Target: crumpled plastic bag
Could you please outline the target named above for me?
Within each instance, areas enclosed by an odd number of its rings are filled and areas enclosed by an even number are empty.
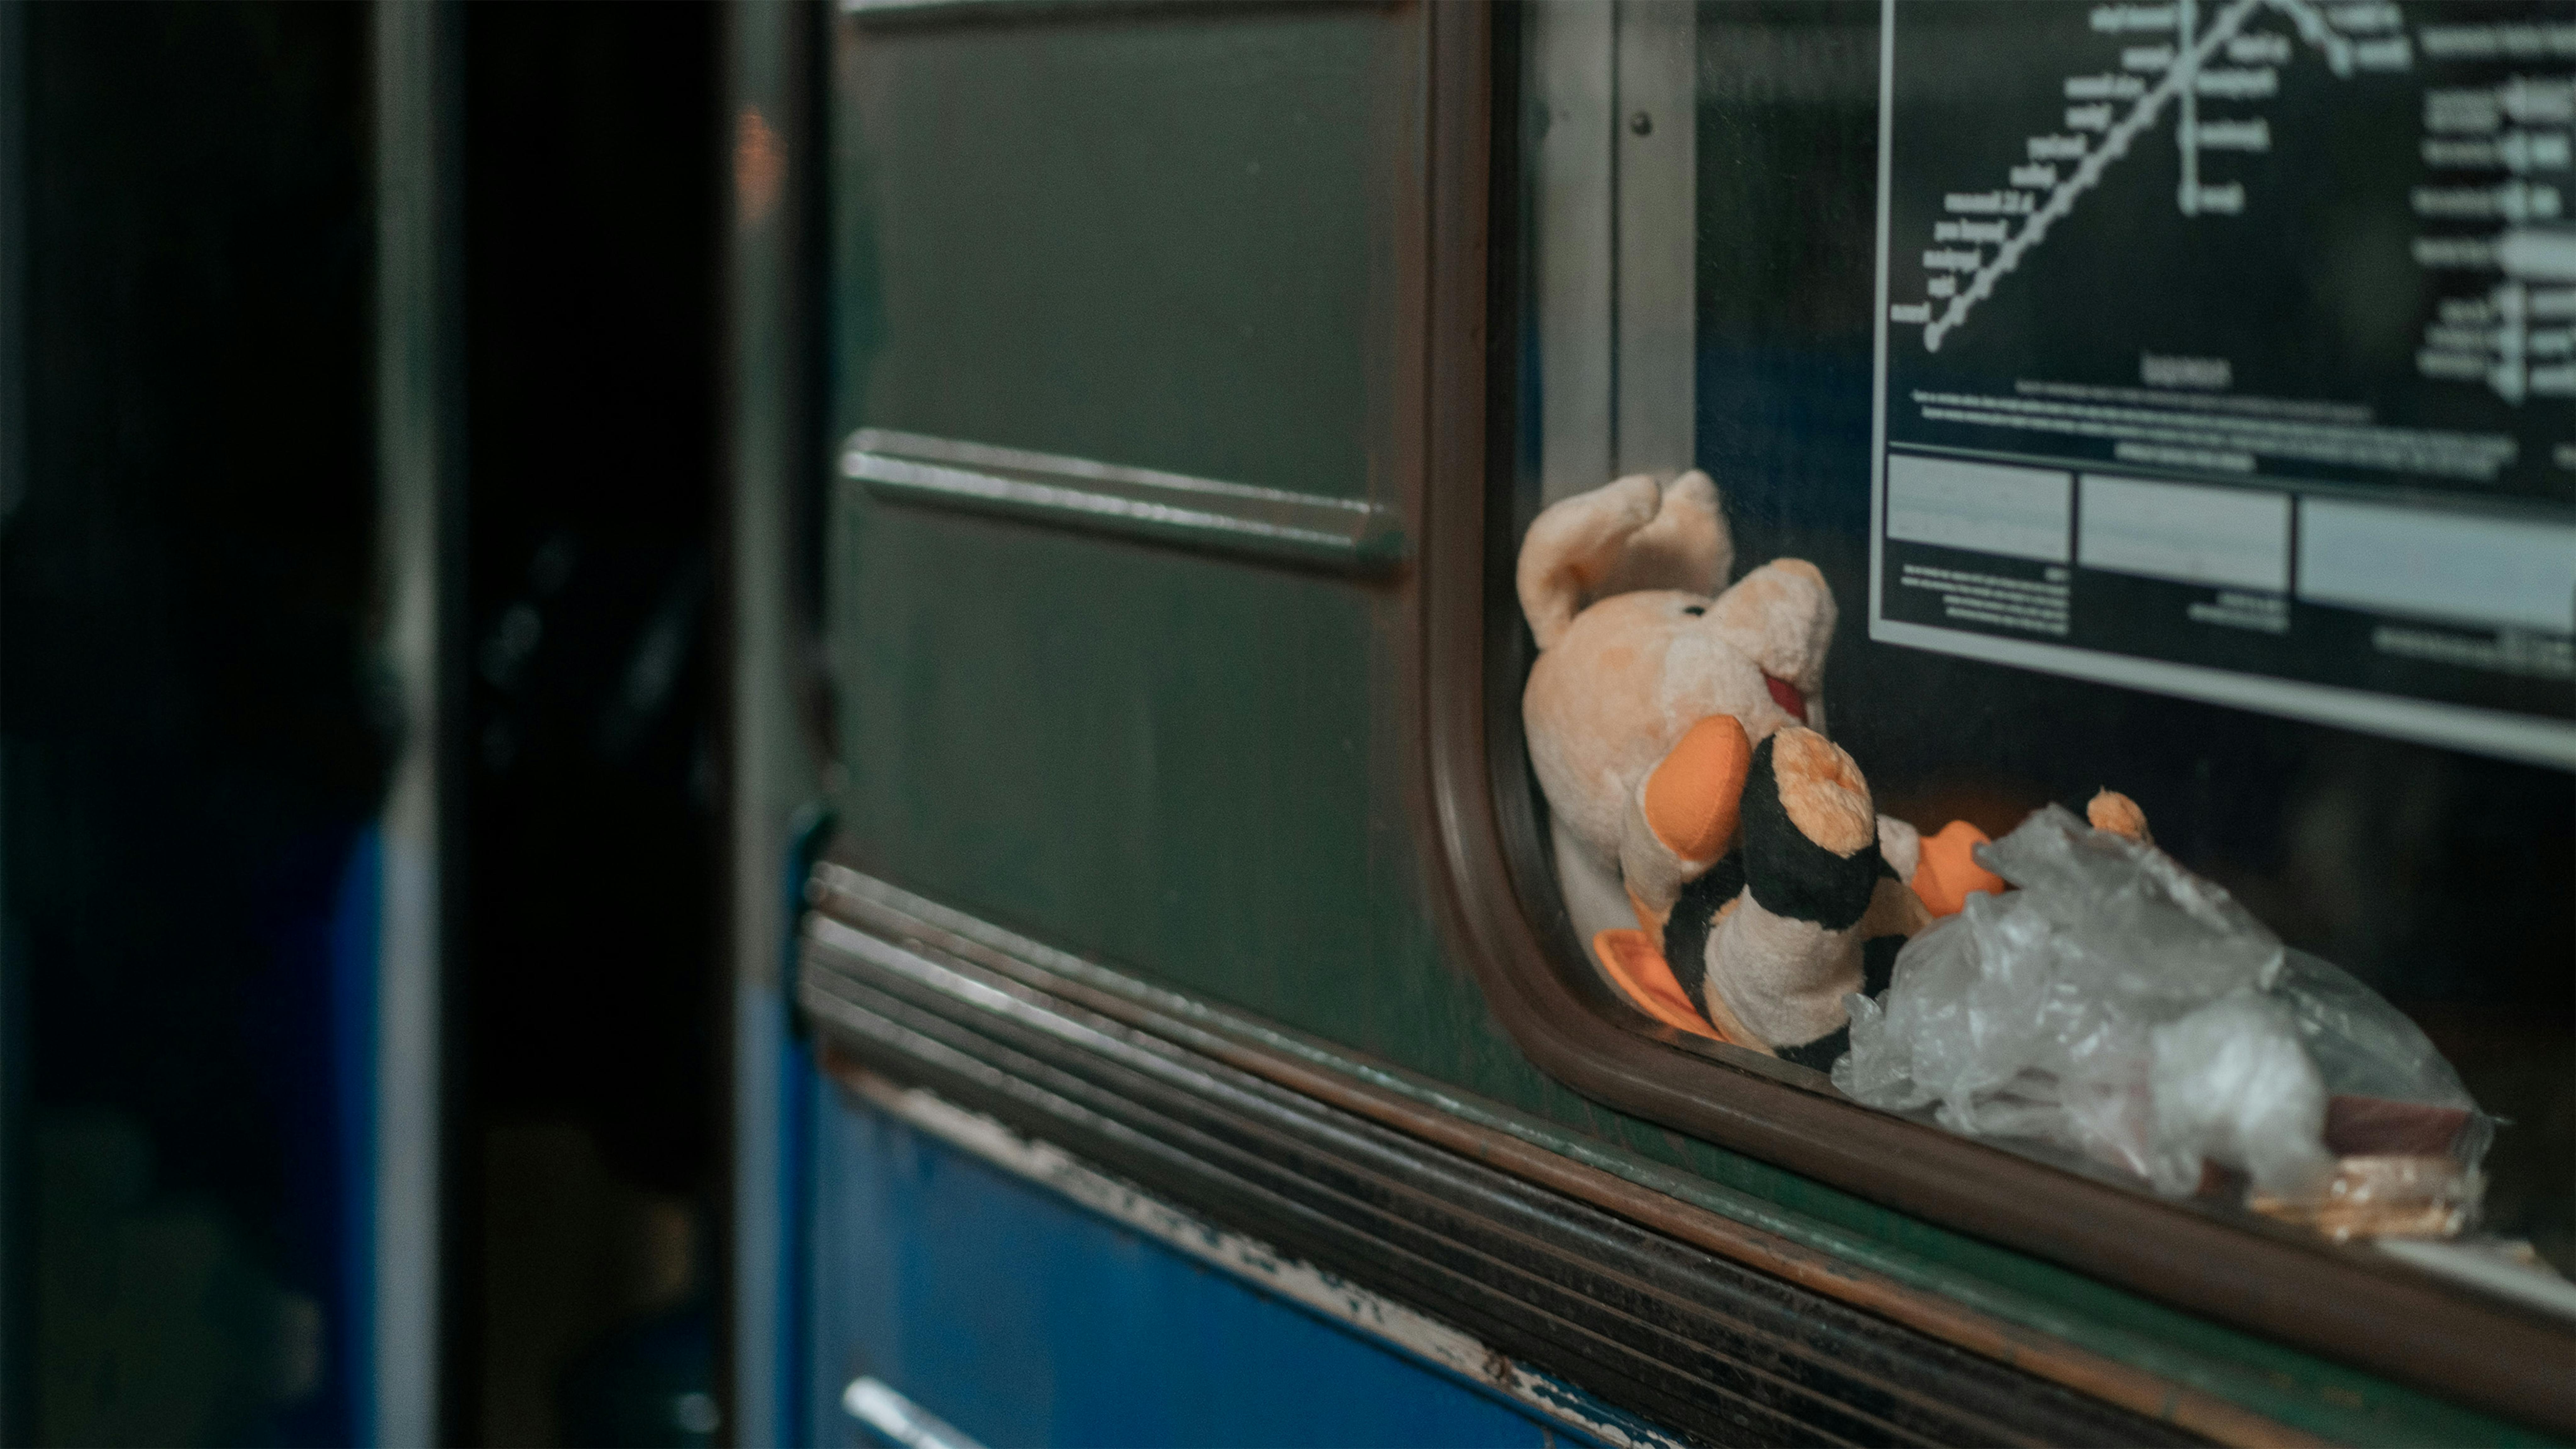
[[[1979,896],[1905,945],[1883,998],[1849,997],[1851,1049],[1833,1067],[1835,1085],[1857,1101],[1892,1111],[1934,1106],[1938,1123],[1962,1134],[2046,1140],[2141,1177],[2167,1196],[2194,1194],[2210,1164],[2244,1173],[2262,1198],[2311,1202],[2334,1189],[2339,1161],[2328,1126],[2410,1132],[2474,1170],[2493,1128],[2424,1034],[2368,987],[2325,961],[2289,950],[2219,886],[2193,875],[2156,848],[2091,826],[2051,805],[1976,857],[2018,889]]]
[[[2179,1196],[2197,1191],[2207,1161],[2244,1170],[2259,1190],[2273,1196],[2298,1200],[2317,1195],[2336,1168],[2323,1140],[2327,1093],[2317,1067],[2302,1047],[2287,1009],[2266,995],[2239,990],[2151,1031],[2149,1176],[2159,1192]]]

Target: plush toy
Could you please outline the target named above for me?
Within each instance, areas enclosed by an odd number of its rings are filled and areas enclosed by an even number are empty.
[[[1903,942],[1977,891],[2003,888],[1970,854],[1987,836],[1961,821],[1926,839],[1907,823],[1876,814],[1864,777],[1848,755],[1825,737],[1821,689],[1837,608],[1820,571],[1801,559],[1772,560],[1726,587],[1734,548],[1713,482],[1697,470],[1667,481],[1635,475],[1550,506],[1532,523],[1518,559],[1517,592],[1540,650],[1523,697],[1530,756],[1550,809],[1555,862],[1569,915],[1603,971],[1645,1012],[1672,1027],[1825,1069],[1847,1038],[1846,994],[1880,992]],[[2097,825],[2135,805],[2107,794],[2094,808]]]

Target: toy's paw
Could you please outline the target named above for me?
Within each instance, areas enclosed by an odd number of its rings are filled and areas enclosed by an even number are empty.
[[[1920,860],[1922,837],[1915,827],[1904,820],[1882,813],[1877,820],[1878,840],[1883,863],[1888,867],[1888,873],[1901,883],[1909,881]]]
[[[1876,818],[1864,779],[1848,755],[1822,736],[1792,725],[1776,732],[1754,750],[1743,797],[1740,823],[1747,884],[1755,899],[1774,914],[1839,931],[1856,924],[1867,910],[1881,866],[1876,843]]]
[[[1850,1023],[1847,1017],[1826,1034],[1796,1045],[1776,1045],[1773,1052],[1782,1059],[1826,1074],[1831,1072],[1837,1060],[1849,1050]],[[1884,994],[1891,982],[1895,961],[1908,939],[1901,935],[1882,935],[1865,940],[1862,947],[1862,965],[1859,995],[1876,1000]]]
[[[2117,834],[2146,845],[2154,844],[2142,809],[2129,796],[2104,788],[2094,796],[2087,806],[2088,823],[2095,829]]]
[[[1974,860],[1973,847],[1990,842],[1987,834],[1965,821],[1954,820],[1937,833],[1922,839],[1919,864],[1909,884],[1928,912],[1937,919],[1961,912],[1969,895],[1980,892],[2001,893],[2006,887],[2002,879]]]
[[[1644,784],[1642,804],[1647,824],[1659,842],[1685,861],[1706,862],[1721,856],[1738,831],[1740,801],[1750,766],[1752,747],[1740,722],[1732,716],[1715,714],[1696,723],[1654,769]]]
[[[1838,1059],[1849,1050],[1850,1024],[1847,1018],[1831,1030],[1804,1043],[1774,1045],[1773,1052],[1781,1059],[1821,1073],[1830,1073]],[[1885,992],[1891,981],[1895,959],[1905,943],[1905,936],[1885,935],[1864,941],[1860,994],[1875,1000]]]

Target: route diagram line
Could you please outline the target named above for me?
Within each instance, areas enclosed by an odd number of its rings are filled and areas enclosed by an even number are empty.
[[[2176,141],[2181,170],[2181,181],[2177,200],[2186,215],[2196,214],[2199,185],[2197,118],[2197,86],[2195,69],[2193,82],[2180,87],[2181,112],[2176,127]],[[2178,62],[2194,48],[2197,0],[2176,0],[2177,35],[2181,45],[2176,57]]]
[[[2195,83],[2204,62],[2238,33],[2258,9],[2275,9],[2291,19],[2303,38],[2326,52],[2330,69],[2340,76],[2350,71],[2350,44],[2332,33],[2306,0],[2234,0],[2187,51],[2178,51],[2164,78],[2138,99],[2129,114],[2104,133],[2100,144],[2089,151],[2071,175],[2053,189],[2045,203],[2029,216],[1992,259],[1978,270],[1968,286],[1950,301],[1938,318],[1924,325],[1925,350],[1937,352],[1944,335],[1962,324],[1975,303],[1991,295],[1996,284],[2016,267],[2022,256],[2043,240],[2052,224],[2070,214],[2079,195],[2095,186],[2111,164],[2125,156],[2133,141],[2159,121],[2164,105]]]

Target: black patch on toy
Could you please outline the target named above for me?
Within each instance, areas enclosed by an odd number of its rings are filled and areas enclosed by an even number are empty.
[[[1889,987],[1897,956],[1908,939],[1901,935],[1891,934],[1870,939],[1862,945],[1862,995],[1875,999]]]
[[[1848,1024],[1800,1046],[1775,1048],[1775,1054],[1781,1059],[1820,1072],[1830,1072],[1833,1064],[1849,1047],[1849,1029]]]
[[[1781,800],[1774,767],[1774,737],[1764,739],[1753,752],[1740,806],[1740,832],[1747,882],[1757,901],[1778,916],[1813,922],[1829,930],[1844,930],[1857,923],[1867,910],[1883,865],[1876,839],[1848,857],[1837,856],[1805,835],[1790,818]]]
[[[1706,945],[1716,914],[1745,888],[1744,860],[1740,852],[1729,852],[1683,888],[1665,924],[1662,945],[1666,961],[1688,999],[1697,1005],[1705,1002],[1702,993],[1706,975]]]

